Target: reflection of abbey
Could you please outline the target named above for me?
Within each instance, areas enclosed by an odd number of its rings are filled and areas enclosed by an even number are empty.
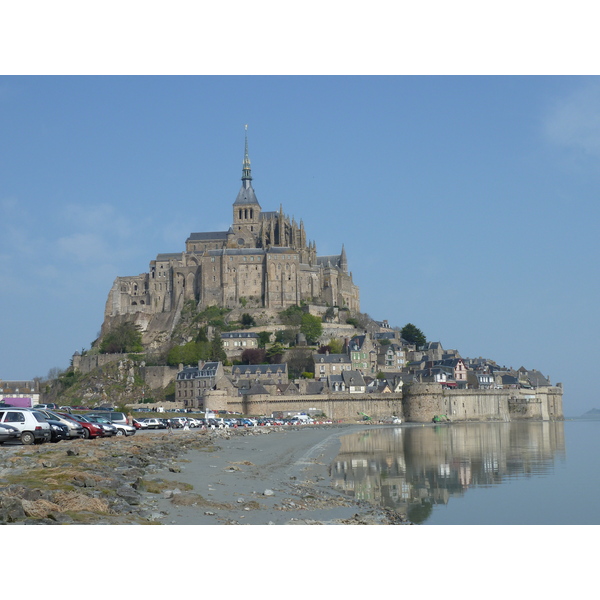
[[[243,306],[281,310],[304,301],[348,308],[352,311],[360,311],[359,291],[348,271],[346,255],[343,246],[340,255],[318,256],[315,243],[308,241],[302,221],[298,223],[284,214],[282,210],[271,212],[263,211],[252,186],[247,137],[242,174],[242,185],[233,205],[233,224],[227,231],[191,233],[182,252],[158,255],[150,264],[149,273],[117,278],[109,294],[105,312],[107,318],[138,313],[150,316],[180,311],[186,300],[195,300],[200,308],[215,305],[228,308]]]

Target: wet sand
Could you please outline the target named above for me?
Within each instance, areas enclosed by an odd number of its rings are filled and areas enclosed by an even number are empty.
[[[169,525],[206,525],[229,524],[275,525],[286,524],[387,524],[401,522],[399,516],[346,496],[331,486],[330,465],[338,453],[340,437],[369,427],[360,425],[344,426],[315,426],[265,433],[234,432],[215,435],[213,451],[190,450],[179,458],[180,472],[164,469],[152,475],[172,483],[172,488],[167,490],[155,500],[155,508],[166,515],[159,522]]]

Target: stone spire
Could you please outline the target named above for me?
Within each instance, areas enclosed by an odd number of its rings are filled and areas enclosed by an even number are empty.
[[[247,125],[245,125],[245,151],[243,163],[242,178],[242,185],[234,204],[237,205],[258,205],[260,207],[251,183],[252,180],[250,162],[248,150],[248,146]]]
[[[247,130],[248,126],[245,124],[245,151],[243,163],[242,180],[244,183],[244,187],[248,187],[252,184],[248,183],[252,180],[251,173],[251,169],[249,156],[248,149],[248,141]]]
[[[344,245],[342,245],[342,249],[340,257],[340,266],[341,270],[343,273],[347,273],[348,267],[347,258],[345,249]]]

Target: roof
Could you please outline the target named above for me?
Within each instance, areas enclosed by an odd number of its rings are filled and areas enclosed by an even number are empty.
[[[316,261],[318,265],[324,266],[328,266],[328,265],[336,267],[340,266],[341,255],[329,255],[327,256],[323,256],[317,257]]]
[[[350,364],[351,360],[349,356],[345,354],[313,354],[313,359],[315,363],[331,363],[329,364],[338,363],[346,363]]]
[[[225,333],[221,333],[221,338],[225,339],[238,338],[257,338],[260,336],[254,332],[227,332]]]
[[[251,185],[249,183],[247,186],[243,184],[240,190],[234,203],[234,205],[238,205],[255,204],[260,206],[255,193]]]
[[[343,379],[346,385],[361,386],[366,386],[364,379],[362,375],[359,371],[353,370],[343,371],[342,374]]]
[[[181,260],[182,258],[183,253],[179,252],[180,253],[164,253],[158,254],[156,260],[159,261],[167,261],[176,259]]]
[[[217,373],[219,362],[205,362],[201,369],[197,366],[191,367],[192,366],[184,367],[177,375],[177,379],[189,379],[208,378],[215,377]]]
[[[220,241],[227,240],[228,232],[195,232],[191,233],[187,241],[205,241],[218,240]]]
[[[263,384],[257,383],[250,388],[243,392],[243,395],[269,395],[269,394],[268,390],[262,385]]]
[[[272,364],[250,365],[234,365],[232,368],[232,375],[256,375],[277,373],[278,371],[283,372],[287,372],[287,363],[281,364]]]

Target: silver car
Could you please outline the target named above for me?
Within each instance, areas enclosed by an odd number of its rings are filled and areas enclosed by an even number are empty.
[[[66,418],[52,411],[45,409],[36,409],[37,412],[40,412],[48,419],[61,422],[69,428],[69,439],[78,439],[83,438],[85,434],[84,429],[80,424],[72,419]]]

